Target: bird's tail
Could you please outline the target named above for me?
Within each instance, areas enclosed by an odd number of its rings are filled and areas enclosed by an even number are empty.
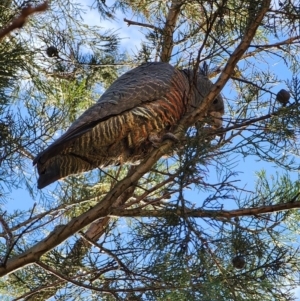
[[[78,173],[90,170],[94,168],[93,164],[92,164],[84,159],[77,156],[68,154],[69,155],[59,155],[49,159],[45,164],[40,164],[42,163],[37,162],[37,168],[39,175],[38,184],[38,188],[41,189],[52,183],[69,175]]]

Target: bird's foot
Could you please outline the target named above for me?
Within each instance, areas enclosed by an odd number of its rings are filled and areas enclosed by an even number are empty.
[[[177,137],[173,134],[169,132],[167,133],[166,133],[161,137],[160,137],[156,134],[150,134],[148,138],[150,142],[151,142],[154,147],[158,148],[162,142],[164,142],[166,140],[170,140],[174,142],[178,142],[179,141]]]
[[[178,141],[179,143],[179,139],[172,133],[168,132],[169,133],[164,134],[161,139],[163,140],[161,141],[170,140],[177,143]]]

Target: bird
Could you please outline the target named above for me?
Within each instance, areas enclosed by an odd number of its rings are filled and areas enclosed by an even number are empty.
[[[195,109],[202,103],[204,98],[210,91],[213,84],[207,77],[199,73],[195,78],[193,70],[189,69],[179,70],[168,63],[158,62],[152,62],[143,64],[123,74],[104,92],[97,102],[85,111],[79,118],[75,120],[64,134],[36,156],[32,164],[37,166],[38,176],[38,188],[41,189],[52,183],[69,175],[85,172],[99,167],[116,166],[123,164],[135,164],[149,153],[164,136],[172,136],[172,132],[181,119]],[[216,129],[222,126],[222,117],[224,113],[224,102],[222,97],[219,93],[202,119],[211,116],[209,123],[211,127]]]
[[[282,89],[277,93],[276,97],[276,101],[277,101],[282,104],[283,108],[284,107],[289,103],[290,96],[290,93],[284,89]]]

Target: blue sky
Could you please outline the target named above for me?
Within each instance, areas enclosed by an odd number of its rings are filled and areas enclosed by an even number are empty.
[[[122,39],[121,42],[122,47],[131,55],[137,52],[140,47],[140,43],[144,36],[143,35],[139,27],[132,26],[128,27],[126,23],[122,20],[125,16],[118,12],[118,18],[114,21],[100,20],[98,13],[95,10],[91,11],[87,10],[87,14],[85,16],[85,22],[90,25],[97,25],[102,27],[105,29],[115,29]],[[249,156],[240,160],[238,168],[241,172],[239,177],[241,181],[242,186],[246,185],[245,189],[253,190],[256,179],[255,173],[261,169],[265,169],[270,177],[272,177],[276,171],[284,172],[270,163],[263,162]],[[1,205],[9,211],[18,210],[25,210],[32,207],[34,202],[27,191],[22,189],[11,191],[11,199],[8,203]],[[275,61],[269,62],[270,66],[275,69],[279,78],[284,80],[288,78],[291,79],[292,74],[289,71],[284,65],[284,64]],[[203,197],[203,192],[199,193],[196,189],[188,190],[185,195],[192,201],[193,199],[197,200],[199,197]],[[230,84],[222,91],[223,95],[230,98],[233,96]],[[212,180],[217,179],[216,173],[211,166],[210,171]],[[276,93],[282,88],[287,88],[282,84],[278,84],[273,92]],[[94,1],[87,1],[81,0],[80,2],[84,4],[90,4]],[[300,289],[297,289],[297,296],[300,301]],[[297,173],[291,174],[293,178],[297,178]],[[229,205],[229,208],[235,207],[233,203]],[[125,15],[129,19],[134,16]],[[55,184],[49,187],[55,187]]]

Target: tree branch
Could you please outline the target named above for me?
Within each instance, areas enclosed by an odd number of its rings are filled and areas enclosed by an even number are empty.
[[[85,284],[77,281],[66,276],[49,266],[45,264],[40,261],[39,260],[36,264],[56,277],[62,280],[63,281],[69,282],[79,287],[82,287],[91,290],[108,294],[110,294],[114,295],[114,290],[112,290],[100,289],[100,288]]]
[[[161,28],[160,30],[160,28],[150,24],[147,24],[139,22],[129,20],[125,18],[123,19],[126,23],[127,21],[128,28],[130,25],[134,25],[142,27],[154,29],[154,30],[160,32],[161,34],[162,30]]]
[[[93,244],[104,234],[111,219],[111,216],[103,216],[91,224],[85,233],[80,233],[82,237],[78,239],[70,251],[66,255],[64,262],[67,262],[73,260],[75,256],[77,261],[81,260],[88,251]],[[122,206],[133,193],[135,189],[135,185],[133,185],[118,198],[113,206]],[[41,296],[42,298],[47,299],[54,295],[60,289],[61,289],[64,283],[59,284],[46,291],[40,292],[35,293]],[[129,174],[133,171],[130,169]]]
[[[298,34],[297,36],[291,37],[287,39],[276,43],[270,44],[254,45],[250,44],[249,47],[258,48],[262,48],[266,49],[269,48],[273,48],[285,45],[287,45],[291,44],[297,40],[299,40],[300,38],[300,37]]]
[[[132,185],[138,181],[143,175],[149,171],[155,162],[169,150],[173,142],[167,139],[159,148],[154,150],[136,169],[134,173],[128,176],[114,187],[103,199],[103,200],[88,211],[79,216],[74,218],[66,225],[52,232],[44,239],[39,242],[23,253],[7,261],[5,266],[0,267],[0,276],[3,276],[27,265],[38,261],[41,256],[58,245],[71,236],[83,228],[101,217],[109,215],[114,211],[113,207],[115,202],[120,195]],[[179,136],[182,136],[187,125],[189,125],[194,122],[202,115],[206,112],[210,104],[220,92],[226,83],[239,60],[244,54],[251,42],[259,25],[268,9],[271,0],[265,0],[254,20],[250,25],[241,42],[229,59],[217,82],[200,107],[186,117],[179,125],[175,133]]]
[[[48,7],[48,1],[45,1],[45,2],[35,7],[30,6],[30,5],[22,9],[20,15],[13,20],[11,24],[1,30],[0,31],[0,41],[7,35],[12,31],[18,28],[22,28],[26,22],[27,18],[31,15],[38,12],[42,12],[46,10]]]
[[[259,117],[244,121],[246,119],[241,119],[241,122],[239,123],[235,123],[234,125],[226,127],[227,128],[222,128],[215,130],[211,130],[208,135],[214,135],[214,136],[218,135],[220,136],[225,133],[231,130],[238,129],[246,128],[247,126],[255,124],[257,122],[269,119],[273,117],[278,116],[285,110],[287,113],[286,109],[296,108],[300,105],[296,104],[293,104],[288,107],[282,108],[281,108],[276,111]]]
[[[173,35],[176,24],[180,11],[181,6],[183,5],[182,1],[178,0],[173,0],[170,7],[166,21],[164,29],[162,30],[163,34],[163,38],[161,56],[161,62],[169,62],[174,45],[173,40]]]
[[[202,104],[193,112],[187,116],[182,120],[181,125],[178,129],[179,130],[176,134],[180,136],[180,132],[186,127],[196,122],[199,118],[205,114],[209,107],[225,85],[231,76],[238,61],[242,58],[244,54],[247,50],[252,40],[255,35],[257,29],[261,23],[263,18],[268,10],[270,4],[270,0],[264,0],[260,9],[245,33],[241,41],[228,60],[228,61],[219,77],[217,81],[212,88],[210,92],[205,98]],[[180,131],[180,127],[182,128]]]
[[[271,92],[271,91],[260,86],[251,81],[244,79],[245,78],[231,76],[231,79],[234,80],[242,82],[253,86],[254,87],[258,88],[256,89],[262,90],[266,92],[271,94],[272,95],[276,95],[276,93]]]
[[[292,209],[300,208],[300,199],[298,193],[293,199],[288,202],[280,204],[266,206],[262,206],[254,208],[250,208],[231,210],[211,210],[195,209],[185,208],[183,212],[179,212],[177,209],[159,210],[146,210],[139,208],[123,210],[125,209],[113,209],[111,215],[121,217],[158,217],[179,216],[183,213],[183,217],[205,218],[224,219],[230,219],[236,217],[249,216],[272,213],[277,212],[284,211]]]
[[[247,53],[243,56],[243,59],[250,57],[254,57],[257,54],[266,50],[266,49],[270,49],[274,48],[276,49],[280,49],[283,51],[285,50],[281,48],[281,46],[294,44],[295,43],[299,43],[299,42],[300,36],[296,36],[273,44],[257,45],[250,45],[250,47],[255,48],[256,48],[255,50]]]

